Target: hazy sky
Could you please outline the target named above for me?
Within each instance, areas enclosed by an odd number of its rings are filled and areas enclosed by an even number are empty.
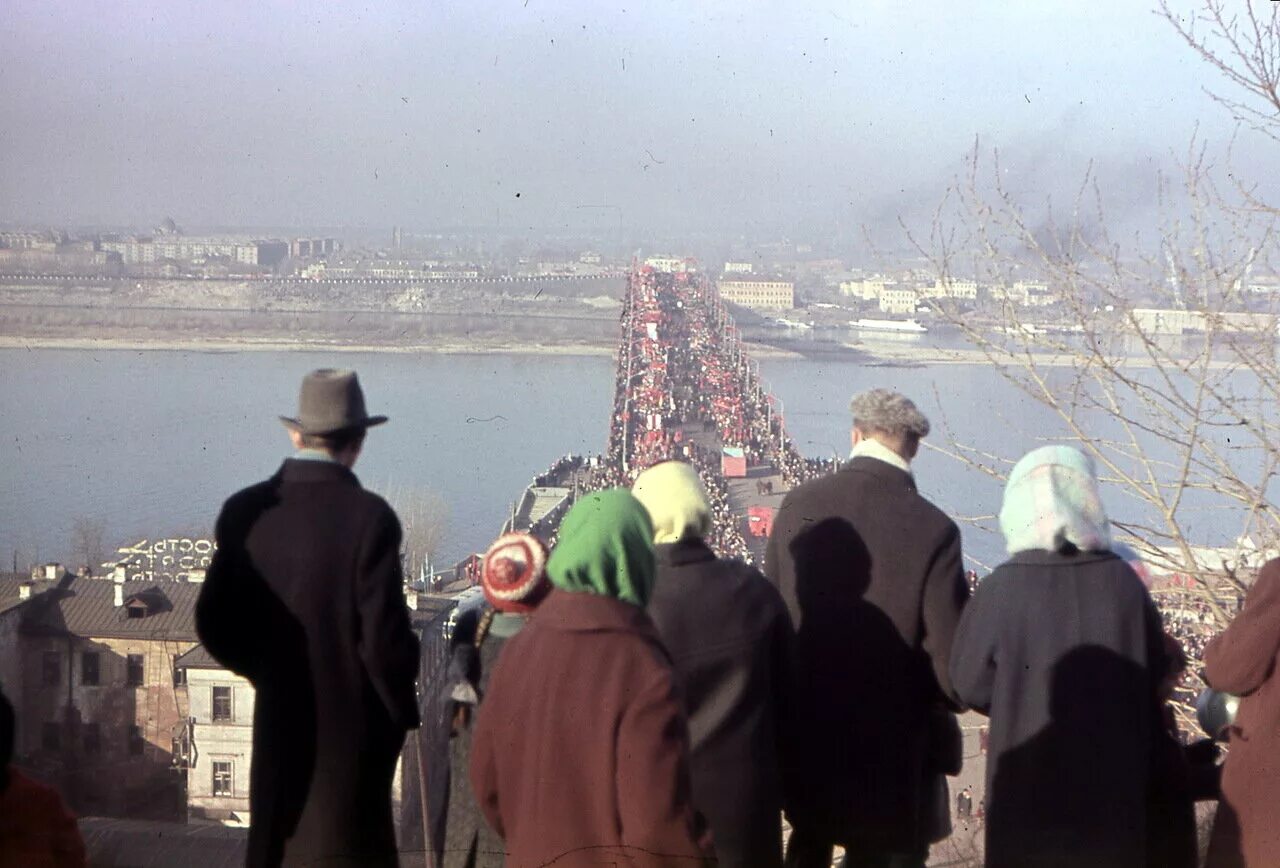
[[[1033,198],[1072,188],[1091,157],[1119,208],[1141,208],[1153,198],[1155,167],[1185,148],[1192,131],[1219,145],[1231,135],[1232,123],[1202,92],[1217,80],[1143,0],[831,4],[642,2],[402,2],[311,4],[288,2],[118,2],[6,0],[0,22],[0,222],[153,225],[167,213],[186,226],[442,226],[690,228],[742,231],[882,223],[937,199],[978,135],[985,147],[999,146],[1019,193]]]

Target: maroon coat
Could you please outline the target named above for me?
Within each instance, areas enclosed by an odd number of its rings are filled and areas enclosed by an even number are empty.
[[[1265,564],[1242,609],[1225,632],[1206,645],[1204,657],[1206,679],[1216,689],[1243,697],[1230,735],[1229,750],[1222,777],[1222,793],[1212,835],[1207,864],[1210,868],[1280,866],[1280,675],[1276,674],[1280,657],[1280,558]]]
[[[613,864],[644,865],[694,865],[711,853],[709,837],[691,802],[686,724],[670,661],[649,618],[642,609],[601,595],[555,591],[543,602],[524,629],[506,643],[477,716],[472,750],[471,779],[477,802],[495,831],[505,839],[508,868]]]

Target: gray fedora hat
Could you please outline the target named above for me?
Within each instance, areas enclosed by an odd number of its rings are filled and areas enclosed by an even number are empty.
[[[388,417],[380,415],[369,416],[366,411],[364,397],[356,374],[353,370],[319,369],[306,374],[300,386],[298,417],[280,417],[286,427],[310,435],[322,435],[360,428],[366,428],[386,422]]]

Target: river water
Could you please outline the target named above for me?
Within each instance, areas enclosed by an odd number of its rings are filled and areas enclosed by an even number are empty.
[[[272,473],[290,448],[277,416],[294,412],[297,385],[305,371],[324,366],[355,367],[360,373],[371,412],[390,415],[391,422],[371,432],[356,471],[366,486],[392,497],[426,491],[441,496],[448,506],[448,530],[438,558],[446,564],[487,545],[525,484],[560,455],[601,451],[606,441],[614,372],[608,357],[279,352],[208,353],[163,351],[0,350],[0,437],[7,459],[0,463],[0,569],[8,569],[16,549],[20,568],[37,559],[71,561],[71,527],[81,515],[102,521],[108,550],[142,539],[208,533],[225,496]],[[872,386],[894,387],[915,398],[936,425],[931,441],[944,446],[949,436],[1013,459],[1059,433],[1047,413],[986,365],[876,367],[838,359],[762,359],[760,373],[779,397],[789,431],[807,456],[847,454],[850,394]],[[998,511],[999,484],[937,452],[925,450],[915,462],[920,490],[955,516],[985,516]],[[980,564],[994,565],[1001,557],[999,541],[991,532],[963,523],[967,551]],[[1239,528],[1223,522],[1203,526],[1206,544],[1227,542]],[[1133,509],[1120,492],[1107,491],[1107,506],[1117,514]]]

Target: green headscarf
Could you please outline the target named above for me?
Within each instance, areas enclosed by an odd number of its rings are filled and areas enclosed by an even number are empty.
[[[611,489],[585,495],[570,510],[561,523],[559,538],[547,564],[547,573],[553,586],[564,591],[596,594],[611,597],[643,608],[647,605],[655,580],[656,568],[651,520],[643,505],[626,489]]]

